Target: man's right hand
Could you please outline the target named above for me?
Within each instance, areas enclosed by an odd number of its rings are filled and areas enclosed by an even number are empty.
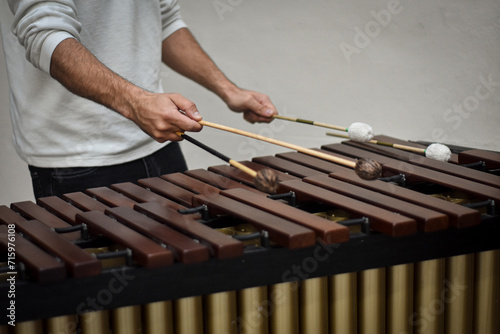
[[[198,123],[202,118],[195,104],[181,95],[174,93],[153,93],[145,92],[136,100],[137,104],[134,105],[130,114],[123,115],[137,124],[146,133],[159,142],[172,141],[178,141],[182,139],[175,133],[187,131],[199,132],[203,127]],[[181,114],[180,110],[184,111]]]
[[[157,93],[150,93],[131,83],[109,69],[98,60],[82,45],[76,39],[68,38],[60,43],[56,48],[52,56],[50,74],[69,90],[77,95],[91,100],[118,112],[135,123],[145,132],[160,143],[168,140],[177,141],[182,139],[174,132],[183,131],[200,131],[203,127],[197,122],[202,119],[195,104],[179,94]],[[183,114],[178,110],[184,110]]]

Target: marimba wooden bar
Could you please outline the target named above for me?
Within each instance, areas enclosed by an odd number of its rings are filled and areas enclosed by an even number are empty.
[[[14,225],[17,268],[3,271],[16,273],[16,327],[9,326],[7,317],[1,318],[0,333],[81,333],[85,334],[172,333],[268,333],[272,334],[309,333],[500,333],[500,282],[499,217],[494,204],[500,201],[500,178],[496,172],[500,162],[497,153],[472,150],[455,153],[450,163],[436,162],[414,154],[371,145],[346,142],[322,147],[323,152],[349,158],[369,157],[381,162],[387,180],[365,181],[343,166],[295,152],[287,152],[242,162],[253,169],[273,168],[281,181],[277,194],[270,196],[254,189],[252,178],[231,166],[216,166],[118,184],[52,197],[0,206],[0,252],[5,260],[10,246],[5,240]],[[458,163],[476,164],[483,158],[486,170],[473,170]],[[10,284],[0,282],[0,294],[7,296]],[[2,297],[0,307],[6,310],[10,301]],[[465,198],[449,198],[454,191]],[[396,139],[379,136],[387,141]]]

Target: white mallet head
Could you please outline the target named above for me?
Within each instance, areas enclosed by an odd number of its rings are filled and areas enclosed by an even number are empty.
[[[367,124],[359,122],[356,122],[351,124],[348,128],[348,134],[350,139],[354,141],[363,142],[367,142],[371,140],[373,138],[374,134],[372,128]]]
[[[432,143],[434,144],[429,145],[425,151],[425,156],[432,159],[440,161],[447,162],[451,157],[451,152],[449,148],[445,145],[437,143]]]

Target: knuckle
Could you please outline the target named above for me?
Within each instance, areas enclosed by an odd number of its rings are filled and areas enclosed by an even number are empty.
[[[186,109],[191,110],[197,110],[196,104],[194,102],[190,101],[189,100],[186,104]]]
[[[192,132],[197,132],[201,131],[202,126],[197,123],[191,123],[187,126],[189,127],[185,130]]]
[[[155,133],[151,133],[153,134],[151,135],[153,139],[160,143],[161,143],[165,142],[165,138],[164,138],[162,133],[160,132],[153,132]]]
[[[160,133],[162,133],[168,130],[169,128],[168,124],[164,123],[160,123],[156,125],[156,130]]]

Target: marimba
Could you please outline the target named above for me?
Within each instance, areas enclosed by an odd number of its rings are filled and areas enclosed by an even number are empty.
[[[229,166],[217,166],[151,178],[52,197],[0,206],[0,240],[5,279],[0,284],[0,308],[8,313],[1,318],[0,333],[334,333],[500,333],[500,261],[499,218],[494,205],[500,202],[499,154],[478,150],[465,150],[454,154],[451,162],[445,163],[390,148],[347,141],[342,143],[322,146],[321,151],[351,159],[369,157],[383,164],[383,179],[369,182],[358,178],[353,171],[326,161],[293,152],[255,158],[244,163],[255,169],[274,168],[280,177],[280,187],[277,194],[270,196],[253,188],[250,177]],[[377,140],[403,143],[395,139],[379,136]]]

